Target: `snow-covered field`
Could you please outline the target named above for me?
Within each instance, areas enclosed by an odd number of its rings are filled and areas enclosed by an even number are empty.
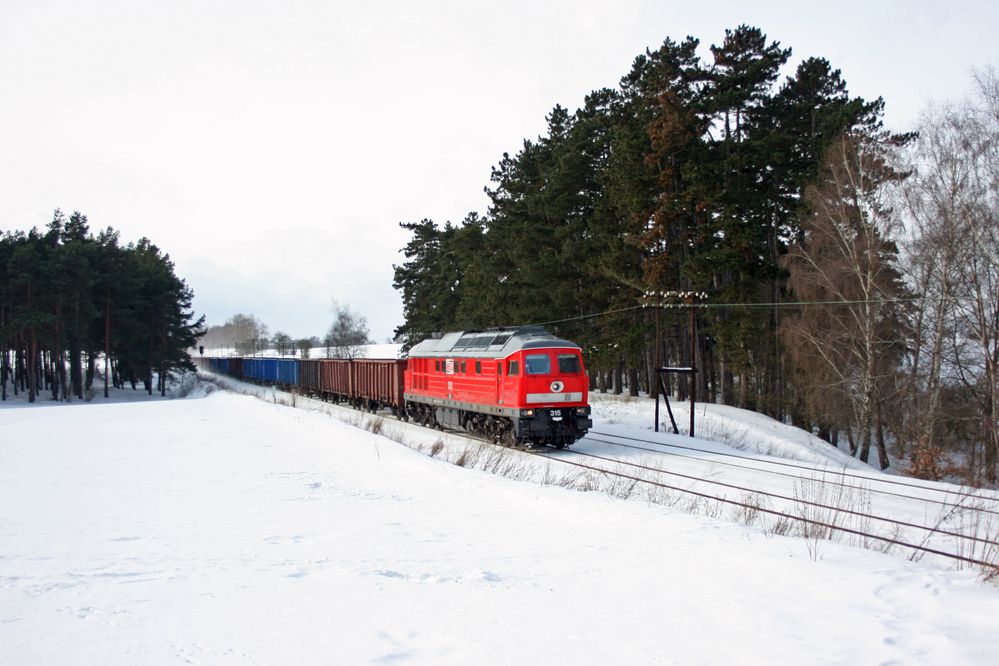
[[[186,399],[63,405],[0,405],[0,664],[558,663],[563,664],[821,663],[992,664],[999,590],[977,581],[974,571],[953,571],[834,543],[824,543],[817,558],[805,541],[659,506],[509,479],[449,464],[316,411],[274,404],[279,394],[259,391],[268,401],[224,391],[198,390]],[[797,431],[714,408],[699,417],[698,430],[742,449],[803,460],[848,464]],[[647,433],[650,402],[596,398],[596,429]],[[416,446],[442,437],[406,424],[387,424],[384,432]]]

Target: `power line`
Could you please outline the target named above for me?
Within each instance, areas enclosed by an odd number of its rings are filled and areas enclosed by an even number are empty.
[[[649,303],[606,311],[592,314],[534,323],[529,325],[544,326],[593,319],[641,309],[650,309],[658,307],[666,309],[684,309],[688,308],[707,309],[738,308],[748,309],[765,308],[792,308],[823,306],[847,306],[873,304],[898,304],[922,302],[940,300],[954,302],[966,299],[951,296],[944,298],[918,297],[914,298],[811,301],[765,302],[741,303],[666,303],[659,305]]]
[[[537,323],[532,325],[543,326],[555,324],[564,323],[602,317],[640,309],[642,309],[646,306],[640,305],[623,308],[610,310],[604,312],[550,321]]]
[[[663,307],[678,307],[717,308],[767,308],[790,307],[821,306],[841,306],[875,304],[889,304],[919,302],[929,300],[925,298],[910,298],[906,299],[870,299],[823,301],[799,301],[777,302],[731,303],[705,303],[692,305],[684,304],[668,304]]]

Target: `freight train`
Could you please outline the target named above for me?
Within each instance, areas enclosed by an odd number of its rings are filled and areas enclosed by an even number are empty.
[[[582,438],[592,426],[588,396],[588,380],[579,346],[547,332],[542,326],[451,332],[440,338],[424,340],[410,349],[406,359],[296,359],[215,357],[207,359],[211,370],[234,378],[275,385],[328,401],[340,402],[371,411],[387,409],[400,418],[432,427],[464,431],[510,446],[532,447],[546,445],[562,448]]]

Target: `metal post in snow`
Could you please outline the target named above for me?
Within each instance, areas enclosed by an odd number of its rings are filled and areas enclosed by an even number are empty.
[[[691,359],[690,366],[691,370],[690,377],[690,402],[689,435],[692,439],[695,435],[694,433],[695,425],[695,405],[697,389],[697,368],[696,364],[697,346],[696,312],[694,304],[695,295],[691,292],[688,297],[688,303],[690,312],[691,328]]]
[[[656,305],[656,335],[655,342],[656,346],[655,353],[655,365],[654,369],[655,379],[653,384],[656,398],[655,403],[655,432],[659,432],[659,419],[660,415],[659,404],[661,388],[660,369],[662,364],[661,359],[661,300],[662,294],[658,291]]]

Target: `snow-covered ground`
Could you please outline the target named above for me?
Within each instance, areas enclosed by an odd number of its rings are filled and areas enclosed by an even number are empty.
[[[413,426],[386,422],[381,436],[347,425],[331,411],[274,404],[286,398],[268,389],[252,389],[266,400],[208,388],[183,399],[65,405],[0,405],[0,664],[562,663],[819,663],[992,664],[999,590],[979,582],[972,571],[953,571],[835,543],[824,543],[817,556],[805,541],[657,505],[515,480],[456,466],[410,448],[451,438]],[[844,465],[806,436],[713,407],[698,416],[698,430],[754,453]],[[650,403],[595,396],[597,430],[648,435]]]
[[[699,446],[718,451],[729,451],[733,449],[753,454],[773,456],[809,463],[832,465],[870,472],[872,468],[803,430],[787,425],[761,414],[723,405],[696,403],[695,408],[695,430]],[[619,426],[614,430],[620,434],[648,437],[654,424],[654,403],[647,397],[636,398],[591,392],[590,396],[594,406],[597,429],[606,426]],[[685,437],[689,432],[689,402],[672,399],[671,406],[678,429]],[[664,402],[660,402],[660,433],[673,433]],[[686,442],[686,438],[679,440],[662,436],[663,441]]]

